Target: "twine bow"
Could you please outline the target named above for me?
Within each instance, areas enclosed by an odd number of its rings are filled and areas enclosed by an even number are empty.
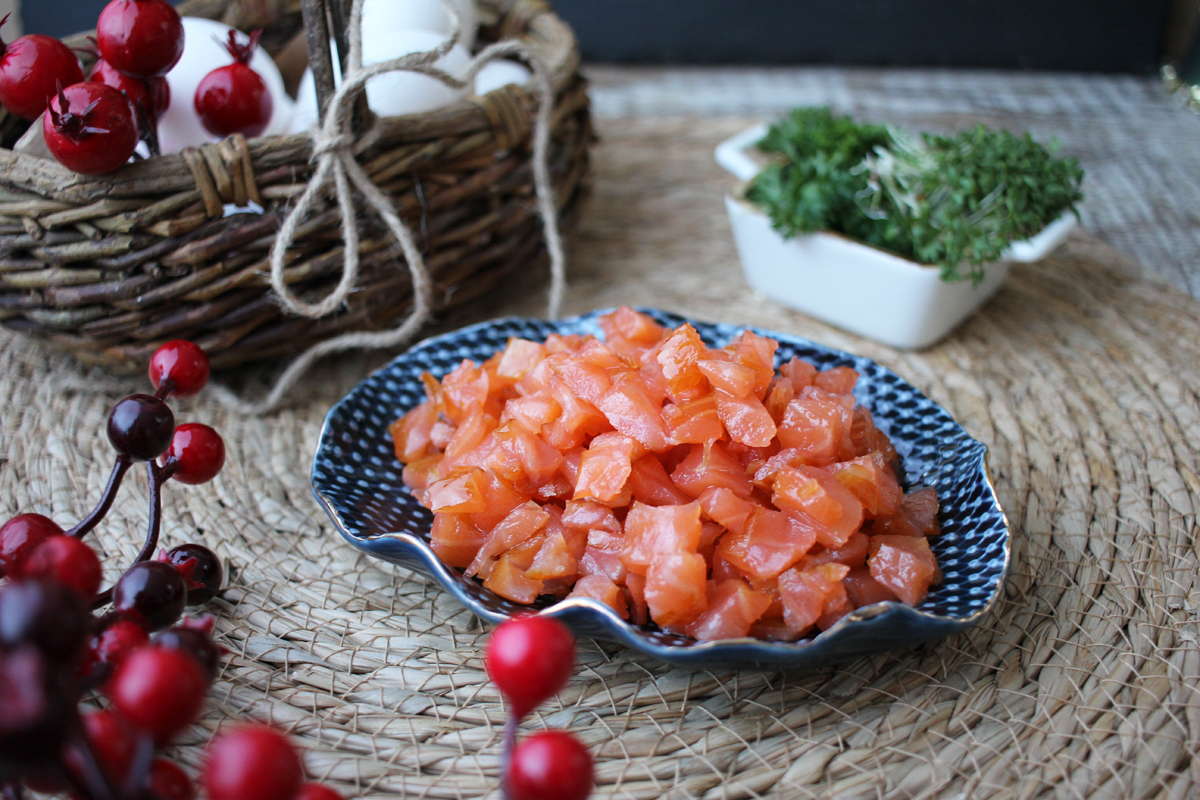
[[[263,400],[252,404],[233,399],[227,389],[219,393],[226,401],[254,414],[274,409],[304,372],[317,360],[331,353],[354,349],[377,349],[395,346],[411,339],[430,318],[433,302],[433,282],[412,234],[389,198],[374,184],[352,154],[355,138],[350,130],[354,101],[371,78],[391,71],[408,71],[430,76],[453,88],[465,88],[488,62],[503,56],[517,56],[531,67],[540,99],[533,132],[532,166],[539,213],[542,219],[551,266],[551,282],[547,314],[557,319],[565,286],[565,257],[558,227],[556,203],[549,176],[548,153],[554,94],[548,70],[526,43],[511,39],[489,45],[471,60],[462,80],[434,66],[457,44],[462,30],[458,15],[447,0],[442,0],[452,19],[452,34],[436,48],[364,67],[362,63],[362,0],[353,0],[349,25],[349,55],[343,83],[330,98],[323,123],[311,132],[316,172],[284,221],[270,253],[271,283],[280,305],[292,314],[315,319],[329,315],[341,307],[356,285],[359,271],[359,242],[351,186],[380,217],[401,246],[414,288],[411,310],[401,325],[388,331],[347,333],[314,345],[289,365]],[[284,271],[287,251],[294,242],[299,227],[332,179],[342,222],[344,269],[335,290],[318,302],[306,302],[293,294],[285,282]]]

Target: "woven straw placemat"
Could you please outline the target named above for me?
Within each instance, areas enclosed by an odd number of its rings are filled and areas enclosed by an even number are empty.
[[[671,668],[610,645],[582,641],[576,678],[524,727],[573,728],[597,757],[598,796],[626,798],[1195,797],[1200,791],[1200,671],[1197,519],[1200,491],[1200,304],[1175,290],[1130,277],[1127,259],[1083,233],[1046,263],[1017,267],[999,295],[945,343],[924,353],[903,353],[844,334],[756,296],[742,283],[720,199],[726,180],[711,162],[711,147],[747,122],[661,119],[602,124],[593,202],[574,241],[568,314],[622,302],[652,305],[710,320],[761,325],[862,353],[890,367],[949,409],[974,436],[990,444],[997,489],[1014,525],[1014,568],[998,609],[967,633],[912,649],[862,658],[812,673],[689,671]],[[265,419],[233,417],[206,394],[178,406],[177,418],[212,423],[226,436],[230,455],[225,471],[206,487],[167,486],[165,543],[196,539],[214,548],[230,566],[229,588],[214,606],[220,640],[230,651],[201,723],[189,730],[174,754],[194,769],[214,728],[251,716],[283,726],[305,747],[309,773],[354,797],[496,797],[504,709],[479,659],[486,631],[446,594],[417,576],[360,555],[339,539],[309,493],[309,463],[325,410],[383,359],[381,355],[340,357],[312,372],[288,409]],[[0,332],[1,514],[35,510],[72,523],[98,498],[113,455],[101,429],[111,403],[145,384],[105,380],[35,342]],[[147,520],[145,481],[129,484],[97,536],[111,571],[133,558]],[[441,322],[448,328],[490,313],[539,313],[544,291],[513,285]],[[236,377],[245,386],[259,379],[248,371]]]

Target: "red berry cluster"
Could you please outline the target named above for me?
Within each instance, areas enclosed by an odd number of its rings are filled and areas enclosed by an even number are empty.
[[[183,54],[184,32],[180,15],[164,0],[111,0],[98,19],[96,43],[101,57],[86,82],[78,59],[61,41],[42,35],[26,35],[6,44],[0,39],[0,102],[13,114],[31,120],[43,115],[43,134],[47,148],[62,165],[82,174],[102,174],[113,170],[130,160],[140,139],[146,139],[152,153],[157,151],[155,122],[167,109],[171,98],[165,76]]]
[[[510,717],[505,729],[505,763],[504,792],[507,800],[584,800],[590,793],[593,783],[593,768],[590,754],[574,736],[562,731],[539,732],[515,744],[517,725],[529,712],[561,690],[575,665],[575,640],[563,625],[552,618],[539,616],[519,616],[501,623],[491,635],[485,651],[485,665],[490,678],[497,686],[510,706]]]

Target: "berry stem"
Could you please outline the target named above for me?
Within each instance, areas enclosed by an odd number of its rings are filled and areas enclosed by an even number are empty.
[[[82,723],[77,712],[75,718],[72,722],[70,738],[63,752],[72,751],[76,754],[80,774],[76,774],[71,770],[64,770],[64,775],[76,793],[91,800],[123,800],[124,795],[117,792],[110,784],[94,754],[82,728]]]
[[[146,461],[150,495],[150,509],[148,530],[143,547],[134,561],[135,564],[148,560],[154,553],[158,545],[162,513],[161,490],[162,486],[178,468],[178,462],[170,461],[160,467],[153,461]],[[112,602],[113,586],[98,594],[92,604],[93,609],[100,608]]]
[[[75,538],[81,538],[89,532],[106,516],[114,501],[124,476],[133,463],[132,459],[127,455],[118,455],[108,482],[100,501],[91,513],[65,534]]]
[[[139,797],[139,788],[145,786],[156,754],[155,744],[153,738],[144,732],[138,732],[134,753],[125,779],[121,788],[122,795],[132,798]]]
[[[166,400],[174,389],[175,387],[175,381],[169,377],[167,377],[162,380],[155,393],[155,397],[161,400]]]
[[[508,778],[512,761],[512,754],[515,747],[515,740],[519,719],[515,714],[511,714],[506,722],[503,733],[502,758],[502,770],[501,783],[502,795],[505,800],[509,797]]]

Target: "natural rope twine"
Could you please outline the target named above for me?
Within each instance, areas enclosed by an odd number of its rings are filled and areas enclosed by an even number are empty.
[[[412,280],[413,296],[411,309],[400,326],[381,332],[351,332],[317,343],[295,359],[280,375],[264,399],[248,403],[224,386],[213,386],[214,395],[223,402],[246,413],[261,414],[276,408],[313,364],[328,354],[356,349],[386,349],[408,341],[430,320],[433,284],[419,247],[389,198],[375,186],[354,157],[352,126],[354,104],[370,79],[387,72],[408,71],[432,77],[453,88],[466,88],[486,64],[503,56],[517,56],[530,65],[540,98],[534,128],[532,164],[537,200],[550,260],[551,276],[547,313],[550,320],[558,317],[565,288],[565,255],[558,225],[556,203],[549,175],[548,156],[554,93],[547,68],[528,45],[514,39],[491,44],[473,58],[461,80],[433,65],[456,45],[462,32],[459,17],[449,0],[441,0],[452,19],[452,33],[436,48],[363,67],[362,60],[362,0],[353,0],[349,26],[349,50],[346,77],[329,100],[323,123],[311,130],[316,171],[283,222],[269,255],[271,284],[280,305],[292,314],[314,319],[324,318],[341,308],[357,284],[359,272],[359,237],[355,219],[352,185],[384,223],[400,245]],[[284,273],[288,251],[308,213],[314,208],[332,178],[341,218],[345,263],[338,285],[320,301],[310,303],[295,296],[286,283]]]

